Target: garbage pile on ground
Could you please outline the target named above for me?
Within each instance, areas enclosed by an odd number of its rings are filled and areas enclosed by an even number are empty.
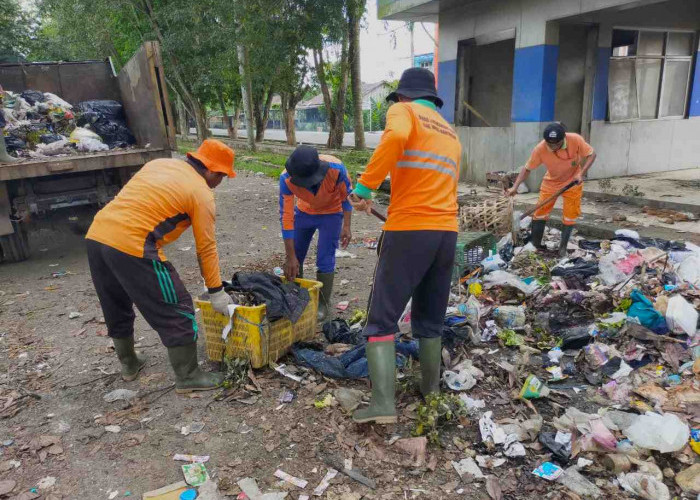
[[[118,148],[124,148],[134,145],[136,141],[126,124],[126,118],[121,103],[111,100],[93,100],[81,102],[75,107],[55,94],[33,90],[27,90],[20,93],[8,91],[0,92],[0,129],[4,126],[5,142],[9,153],[19,158],[43,158],[90,152],[98,152]]]
[[[497,243],[498,252],[463,270],[462,278],[453,288],[444,328],[442,394],[424,403],[410,389],[415,373],[416,343],[410,336],[410,302],[401,320],[396,342],[399,383],[399,406],[412,423],[412,431],[455,458],[451,463],[461,483],[483,483],[493,499],[494,480],[507,485],[514,472],[537,478],[548,488],[561,489],[567,498],[626,498],[663,499],[700,494],[700,418],[700,333],[698,329],[700,298],[700,247],[690,243],[643,238],[631,230],[619,230],[614,239],[605,242],[573,237],[566,259],[557,256],[559,230],[550,229],[544,242],[551,251],[537,252],[531,244],[515,246],[509,234]],[[367,377],[361,310],[354,321],[337,320],[324,326],[325,345],[294,345],[293,354],[297,363],[334,379]]]

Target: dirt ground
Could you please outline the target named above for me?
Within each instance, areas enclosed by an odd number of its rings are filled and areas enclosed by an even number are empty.
[[[256,478],[262,490],[288,490],[291,499],[310,494],[329,469],[326,460],[342,463],[351,459],[353,467],[378,483],[374,491],[341,474],[331,481],[326,498],[490,498],[484,482],[462,482],[450,463],[475,453],[486,454],[476,419],[465,419],[443,437],[443,447],[429,447],[425,463],[419,464],[393,446],[396,437],[410,437],[418,395],[410,390],[399,395],[400,422],[396,426],[376,427],[355,425],[339,406],[316,409],[313,402],[338,387],[369,388],[364,382],[335,381],[311,374],[303,386],[267,368],[254,373],[260,392],[249,384],[235,398],[225,402],[215,400],[216,391],[183,398],[172,391],[172,373],[158,336],[137,314],[136,329],[137,347],[148,356],[148,365],[136,381],[124,384],[118,376],[118,363],[108,338],[90,277],[82,238],[59,225],[32,235],[33,255],[30,261],[0,267],[0,480],[15,480],[14,498],[76,499],[139,498],[145,492],[182,480],[181,462],[172,460],[176,452],[211,456],[206,469],[219,481],[221,490],[233,498],[240,492],[235,483],[246,476]],[[277,209],[278,186],[275,180],[243,172],[217,189],[217,234],[223,274],[226,278],[242,267],[263,261],[280,266],[282,246]],[[358,257],[339,259],[334,301],[350,300],[346,317],[366,303],[376,258],[374,252],[362,246],[363,238],[379,236],[380,222],[363,214],[353,215],[354,244],[348,249]],[[562,488],[531,475],[533,468],[547,458],[536,446],[523,458],[509,459],[505,466],[491,470],[505,498],[565,498]],[[487,359],[484,350],[473,352],[475,362],[487,375],[478,392],[496,417],[529,418],[532,410],[510,398],[506,374]],[[190,230],[165,251],[194,296],[202,289]],[[102,396],[119,387],[139,391],[137,400],[106,403]],[[272,475],[277,468],[308,481],[306,489],[282,484]],[[546,419],[557,406],[540,400],[534,404]],[[204,422],[203,431],[184,436],[181,426]],[[281,404],[278,397],[287,388],[297,395],[291,403]],[[204,342],[199,340],[200,359],[205,359]],[[611,493],[616,499],[624,496],[617,487]],[[600,469],[588,478],[606,477]],[[562,399],[560,410],[571,402]]]

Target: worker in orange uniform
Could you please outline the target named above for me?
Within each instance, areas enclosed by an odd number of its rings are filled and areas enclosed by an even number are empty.
[[[335,254],[340,242],[345,249],[352,238],[351,229],[352,206],[347,200],[351,185],[346,168],[338,158],[328,155],[319,155],[315,147],[300,145],[287,159],[285,171],[281,174],[279,183],[280,189],[279,200],[281,224],[286,256],[284,267],[285,277],[293,280],[298,276],[303,277],[303,265],[315,232],[319,232],[316,264],[317,270],[316,277],[323,285],[320,291],[320,301],[318,315],[318,321],[327,320],[334,282],[336,258]]]
[[[544,164],[547,171],[540,188],[539,202],[543,201],[554,194],[560,189],[573,181],[577,184],[563,193],[563,226],[558,254],[563,258],[567,253],[567,245],[575,224],[581,213],[581,201],[583,190],[583,179],[597,157],[593,149],[579,134],[567,133],[563,124],[556,122],[548,125],[544,130],[543,139],[534,149],[527,163],[521,170],[513,186],[505,192],[509,196],[515,196],[521,183],[527,179],[531,171]],[[553,201],[538,209],[533,215],[531,231],[531,241],[537,249],[543,249],[542,242],[546,223],[557,200]]]
[[[147,162],[128,182],[114,199],[98,212],[86,236],[90,272],[104,314],[106,325],[122,367],[122,378],[127,381],[135,380],[146,361],[134,351],[134,303],[166,347],[176,378],[176,392],[183,393],[217,388],[222,382],[223,375],[203,371],[198,367],[197,344],[198,331],[192,299],[172,264],[166,260],[162,247],[174,241],[188,228],[192,226],[200,269],[210,296],[213,308],[219,313],[228,314],[228,306],[233,301],[223,289],[215,236],[215,204],[212,189],[219,185],[224,177],[235,177],[233,150],[218,140],[205,140],[196,152],[188,153],[185,160],[165,158]]]
[[[457,188],[461,153],[461,146],[453,130],[436,110],[444,104],[437,95],[433,73],[424,68],[410,68],[402,74],[397,90],[386,98],[390,101],[399,101],[389,108],[382,138],[350,198],[356,209],[369,212],[371,208],[371,193],[391,174],[391,195],[387,218],[378,249],[379,258],[376,266],[367,322],[363,332],[368,339],[366,351],[372,388],[372,399],[368,408],[355,411],[352,418],[357,423],[372,422],[383,424],[396,422],[395,393],[395,335],[398,331],[398,321],[408,301],[412,299],[411,319],[412,335],[419,339],[419,358],[421,370],[421,391],[424,396],[439,391],[441,356],[441,340],[453,269],[458,230]]]

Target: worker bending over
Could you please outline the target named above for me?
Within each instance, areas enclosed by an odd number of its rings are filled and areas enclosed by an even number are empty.
[[[215,204],[212,189],[219,185],[224,176],[234,177],[234,151],[218,140],[205,140],[196,152],[187,154],[187,159],[158,159],[146,163],[121,190],[118,195],[97,214],[87,234],[87,249],[90,272],[104,315],[109,334],[122,367],[122,376],[125,381],[135,380],[146,361],[135,353],[134,346],[134,303],[167,348],[170,361],[176,376],[176,389],[178,393],[212,389],[220,385],[223,378],[221,374],[208,373],[199,369],[197,355],[198,330],[192,300],[173,265],[166,260],[161,247],[176,240],[188,227],[192,225],[201,273],[209,292],[213,309],[227,315],[227,307],[232,301],[222,287],[215,235]]]
[[[397,421],[395,405],[395,334],[398,330],[398,321],[408,301],[412,298],[411,323],[413,336],[419,339],[419,358],[422,378],[421,391],[424,396],[439,391],[441,356],[441,337],[450,290],[458,228],[457,188],[461,147],[453,131],[436,109],[444,104],[437,95],[434,75],[428,69],[410,68],[402,74],[397,90],[388,96],[387,100],[399,102],[389,108],[382,138],[351,196],[354,208],[368,212],[371,208],[371,194],[386,178],[387,174],[391,174],[391,195],[387,219],[378,250],[379,256],[364,334],[368,339],[366,350],[372,387],[372,399],[368,408],[355,411],[352,418],[356,422],[392,423]]]
[[[579,134],[567,133],[563,124],[556,122],[548,125],[543,132],[544,139],[534,149],[527,163],[521,170],[512,188],[506,191],[507,196],[515,196],[518,188],[528,177],[531,171],[544,164],[547,170],[541,185],[538,203],[542,202],[573,181],[578,184],[563,193],[563,226],[558,254],[562,257],[566,256],[568,242],[577,220],[581,213],[581,203],[584,176],[596,160],[596,154],[593,149]],[[542,242],[546,223],[555,204],[556,199],[534,212],[531,230],[531,241],[538,250],[544,249]]]
[[[279,199],[281,224],[286,256],[284,267],[285,276],[291,280],[303,276],[303,265],[315,232],[319,232],[317,256],[316,262],[317,272],[316,277],[323,285],[320,291],[321,298],[318,314],[319,321],[323,321],[328,317],[334,281],[335,265],[335,253],[340,242],[345,249],[352,239],[351,228],[352,206],[347,200],[351,185],[346,168],[339,159],[329,155],[319,155],[314,147],[302,145],[296,148],[286,161],[286,170],[281,174]]]

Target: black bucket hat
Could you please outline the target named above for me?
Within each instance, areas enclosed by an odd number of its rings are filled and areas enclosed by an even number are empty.
[[[290,176],[291,183],[300,187],[310,188],[322,182],[329,168],[328,162],[321,161],[316,148],[306,145],[301,145],[296,148],[288,158],[285,164],[286,169]]]
[[[435,82],[435,76],[431,71],[424,68],[409,68],[402,73],[397,90],[389,94],[385,100],[390,101],[397,102],[399,95],[413,99],[430,98],[440,109],[443,105],[443,101],[438,97]]]
[[[547,143],[552,144],[556,144],[564,140],[566,135],[566,129],[564,125],[560,122],[553,122],[546,127],[543,133],[543,138]]]

